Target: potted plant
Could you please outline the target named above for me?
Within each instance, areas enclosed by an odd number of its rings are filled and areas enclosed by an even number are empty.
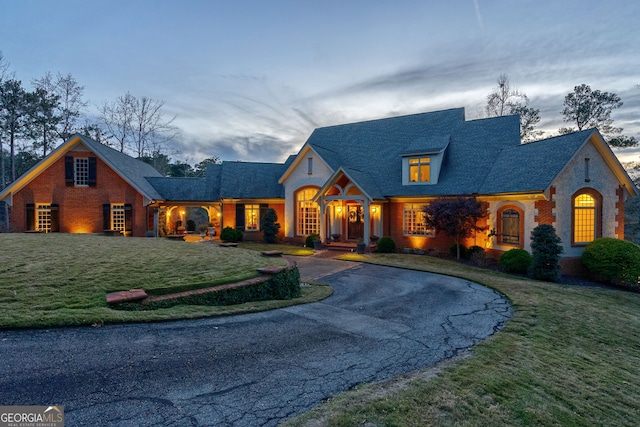
[[[341,234],[337,233],[335,233],[331,235],[332,238],[334,242],[339,242],[341,238]]]
[[[364,254],[365,252],[366,244],[365,244],[363,239],[358,239],[357,243],[356,252],[359,254]]]
[[[374,244],[379,240],[379,236],[373,235],[370,238],[370,242]]]

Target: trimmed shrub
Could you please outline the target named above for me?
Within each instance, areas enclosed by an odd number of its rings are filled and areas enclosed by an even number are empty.
[[[560,278],[560,268],[559,264],[560,256],[564,248],[560,245],[561,240],[557,235],[553,226],[546,224],[542,224],[533,229],[531,237],[532,261],[528,271],[530,277],[539,280],[555,282]]]
[[[268,208],[265,212],[261,219],[261,223],[260,227],[263,232],[263,239],[265,243],[275,243],[277,234],[280,228],[276,211],[272,208]]]
[[[532,257],[526,250],[514,248],[504,253],[500,256],[499,263],[502,268],[507,272],[520,273],[526,273],[528,269],[532,262]]]
[[[378,240],[377,247],[376,251],[380,253],[393,253],[396,251],[396,247],[395,243],[391,237],[386,236],[384,237],[383,237]]]
[[[597,278],[616,285],[627,284],[638,285],[638,280],[640,276],[640,247],[630,242],[611,238],[600,238],[593,241],[586,246],[581,257],[582,262],[588,269]]]
[[[460,250],[460,258],[466,259],[470,259],[470,254],[469,249],[464,246],[465,245],[459,244]],[[457,246],[459,246],[455,244],[450,247],[450,252],[452,256],[457,258]]]
[[[185,296],[178,298],[158,301],[147,304],[143,304],[136,302],[128,302],[112,305],[113,309],[136,311],[152,310],[172,307],[178,305],[195,305],[216,306],[240,304],[253,301],[276,300],[286,300],[300,297],[300,277],[298,268],[294,267],[274,275],[266,281],[246,286]]]
[[[236,243],[242,240],[243,236],[243,235],[242,231],[236,229],[231,227],[226,227],[221,231],[220,238],[223,241]]]
[[[477,254],[482,254],[486,251],[481,246],[475,245],[473,246],[472,246],[468,249],[469,255],[469,257],[472,257]]]
[[[314,241],[320,241],[320,235],[318,234],[310,234],[305,240],[305,247],[309,248],[313,248],[314,246]]]

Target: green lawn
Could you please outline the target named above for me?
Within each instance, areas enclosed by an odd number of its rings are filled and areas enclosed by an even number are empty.
[[[268,265],[285,265],[284,259],[263,257],[259,252],[236,248],[222,248],[209,243],[191,243],[150,238],[127,238],[86,235],[56,234],[0,234],[0,328],[98,324],[121,322],[166,320],[228,314],[261,310],[318,299],[330,292],[326,287],[304,287],[302,298],[290,301],[272,301],[251,303],[227,307],[191,306],[186,305],[150,311],[126,311],[110,309],[105,302],[106,292],[139,288],[150,291],[173,287],[209,286],[243,280],[257,275],[256,269]]]
[[[363,385],[333,398],[328,403],[286,424],[292,426],[426,426],[430,425],[463,426],[637,426],[640,418],[640,295],[624,291],[591,287],[566,286],[532,281],[502,274],[494,273],[431,257],[408,255],[345,255],[349,259],[429,271],[461,277],[483,284],[498,290],[511,300],[515,313],[503,330],[471,350],[471,357],[452,363],[445,363],[441,373],[428,380],[430,369],[382,384]]]

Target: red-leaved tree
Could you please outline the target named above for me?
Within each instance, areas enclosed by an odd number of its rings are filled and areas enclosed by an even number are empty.
[[[476,232],[484,230],[487,227],[482,227],[478,225],[478,221],[488,215],[487,211],[484,205],[473,196],[460,196],[456,197],[445,197],[439,198],[422,208],[425,215],[425,226],[428,228],[434,228],[437,233],[442,232],[452,237],[457,247],[457,259],[460,259],[460,243],[462,239],[470,237]]]

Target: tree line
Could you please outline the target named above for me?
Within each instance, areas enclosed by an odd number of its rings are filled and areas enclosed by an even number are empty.
[[[620,148],[637,146],[638,142],[635,138],[623,135],[623,128],[613,126],[612,111],[623,106],[621,98],[615,93],[596,90],[585,84],[574,86],[574,91],[565,96],[561,113],[563,120],[570,126],[560,128],[557,133],[561,135],[592,128],[597,128],[610,146]],[[497,87],[488,95],[485,110],[488,117],[495,117],[509,115],[520,115],[521,139],[523,143],[534,141],[543,137],[544,132],[535,128],[541,120],[539,110],[529,106],[529,99],[526,94],[511,86],[507,75],[501,74],[497,81]]]
[[[169,156],[172,144],[179,136],[177,128],[172,124],[176,117],[167,117],[164,111],[164,102],[147,97],[137,97],[128,92],[112,101],[106,101],[97,107],[98,116],[88,114],[89,103],[84,99],[84,87],[70,74],[46,72],[43,77],[30,80],[30,88],[26,88],[10,69],[10,65],[0,51],[0,189],[5,187],[47,155],[59,145],[76,133],[88,136],[119,151],[152,164],[161,174],[168,176],[204,176],[207,164],[219,162],[219,157],[213,156],[193,166],[178,160],[173,162]]]
[[[91,116],[87,110],[89,104],[84,98],[84,86],[80,85],[72,74],[50,73],[31,81],[31,89],[26,89],[10,69],[10,65],[0,51],[0,189],[8,185],[75,133],[86,135],[117,150],[149,163],[165,176],[204,176],[208,164],[221,162],[217,156],[212,156],[193,166],[178,160],[172,163],[171,148],[179,137],[178,129],[172,124],[177,116],[167,117],[164,110],[164,102],[147,97],[137,97],[128,92],[112,101],[106,101],[97,106],[98,116]],[[617,94],[591,89],[586,83],[578,86],[564,98],[562,117],[569,125],[558,130],[559,135],[594,127],[598,128],[611,147],[629,147],[638,145],[636,138],[624,136],[622,128],[613,126],[612,111],[624,105]],[[519,115],[522,143],[528,143],[541,138],[545,132],[536,129],[540,121],[540,110],[532,107],[526,94],[512,87],[507,76],[503,74],[497,79],[497,86],[487,97],[485,112],[487,117]],[[640,170],[640,163],[627,165],[630,171]]]

